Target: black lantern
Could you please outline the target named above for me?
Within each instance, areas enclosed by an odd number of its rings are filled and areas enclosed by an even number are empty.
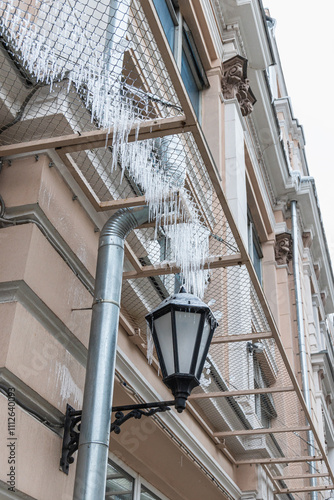
[[[218,324],[210,308],[197,297],[187,292],[182,286],[180,292],[171,296],[163,301],[159,306],[145,317],[151,330],[165,385],[171,389],[174,396],[176,409],[180,413],[185,409],[186,401],[193,388],[200,384],[200,378],[213,334]]]

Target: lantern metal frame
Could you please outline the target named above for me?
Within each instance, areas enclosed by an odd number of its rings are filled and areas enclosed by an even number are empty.
[[[175,398],[175,407],[180,414],[185,408],[187,399],[193,388],[200,384],[200,377],[214,332],[218,324],[209,306],[202,302],[198,297],[186,292],[185,288],[182,286],[179,293],[173,295],[163,301],[158,307],[148,314],[145,318],[151,331],[163,377],[163,381],[168,388],[170,388]],[[179,362],[178,339],[178,335],[176,323],[175,312],[195,313],[201,315],[197,329],[190,366],[189,373],[180,372]],[[164,357],[156,329],[155,324],[156,320],[171,312],[171,320],[174,362],[174,374],[168,374]],[[206,319],[210,326],[210,331],[204,348],[202,354],[202,358],[199,362],[199,352],[205,324]]]

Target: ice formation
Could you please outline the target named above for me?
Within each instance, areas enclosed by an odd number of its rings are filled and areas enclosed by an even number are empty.
[[[200,383],[201,387],[206,387],[210,386],[211,382],[211,376],[210,378],[211,368],[211,364],[206,360],[204,364],[203,371],[200,378]]]
[[[0,32],[11,50],[20,57],[22,64],[35,79],[50,85],[65,78],[68,80],[68,91],[73,84],[91,113],[91,120],[99,126],[113,132],[111,171],[120,165],[143,191],[150,209],[151,219],[156,219],[156,227],[168,225],[167,234],[172,246],[171,258],[182,270],[186,289],[203,298],[208,274],[203,268],[209,253],[209,232],[202,224],[197,210],[191,196],[184,187],[187,168],[185,147],[180,136],[165,137],[160,139],[137,140],[141,120],[147,113],[148,99],[141,90],[137,96],[141,101],[141,107],[134,103],[133,95],[123,91],[122,72],[124,53],[132,47],[127,35],[130,0],[122,0],[119,11],[100,12],[101,19],[90,17],[85,13],[89,7],[87,1],[75,2],[77,11],[66,0],[56,0],[50,3],[36,0],[34,10],[27,3],[11,0],[0,3]],[[138,130],[136,140],[129,144],[129,134],[132,129]],[[104,31],[98,26],[103,16]]]

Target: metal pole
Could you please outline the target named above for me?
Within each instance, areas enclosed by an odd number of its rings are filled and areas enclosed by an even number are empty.
[[[107,73],[111,72],[114,79],[119,81],[120,84],[123,65],[124,51],[124,44],[126,40],[126,34],[128,26],[130,4],[130,0],[110,0],[109,9],[109,18],[106,30],[105,53],[105,58]]]
[[[293,200],[291,204],[292,235],[293,253],[293,269],[295,288],[296,308],[298,333],[299,349],[301,370],[303,395],[309,412],[311,415],[311,405],[309,381],[308,375],[307,354],[305,340],[304,324],[302,306],[301,283],[300,279],[299,260],[298,235],[297,201]],[[314,437],[312,431],[308,431],[308,452],[310,456],[315,456],[314,443]],[[315,467],[315,462],[310,462],[310,474],[316,472]],[[311,492],[311,497],[313,500],[317,499],[317,492]],[[316,479],[311,477],[310,481],[312,486],[316,486]]]
[[[120,303],[124,254],[124,240],[131,230],[148,221],[148,206],[136,211],[130,209],[120,210],[110,218],[103,228],[100,236],[92,317],[82,415],[73,500],[104,500],[107,469],[114,378]]]

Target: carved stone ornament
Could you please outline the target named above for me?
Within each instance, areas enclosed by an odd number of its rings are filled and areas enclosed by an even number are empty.
[[[302,235],[303,244],[305,248],[310,248],[312,244],[312,235],[310,231],[305,231],[307,232],[303,232]]]
[[[243,116],[246,116],[252,112],[256,99],[252,91],[251,91],[247,77],[247,59],[237,55],[223,63],[222,91],[225,99],[231,99],[236,98],[239,103],[241,111]]]
[[[292,241],[291,234],[287,233],[282,233],[277,235],[276,234],[275,253],[275,258],[278,265],[285,265],[289,263],[292,259]]]
[[[321,292],[320,294],[323,305],[325,306],[327,298],[327,296],[326,292]]]

